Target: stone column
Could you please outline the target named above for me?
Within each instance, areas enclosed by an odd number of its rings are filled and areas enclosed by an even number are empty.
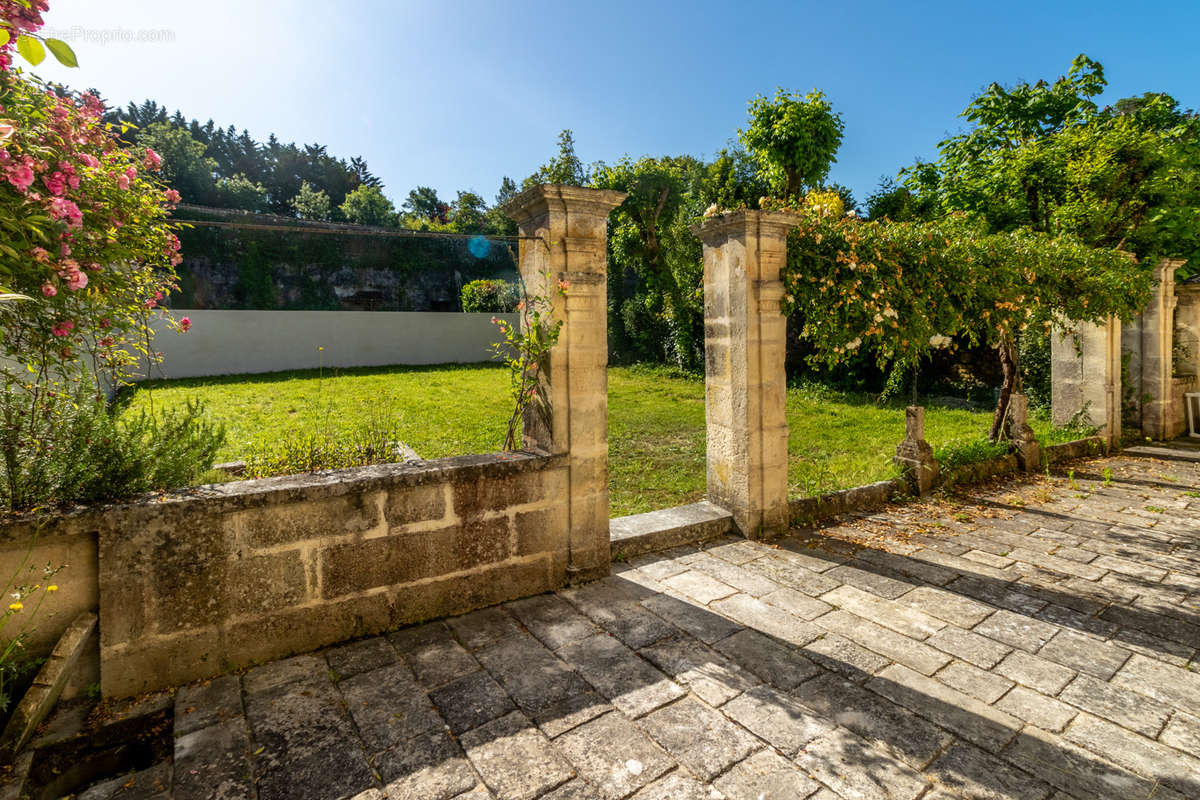
[[[1143,312],[1141,322],[1141,371],[1140,392],[1143,401],[1141,405],[1141,419],[1143,435],[1158,440],[1166,439],[1170,407],[1173,402],[1173,340],[1176,299],[1175,293],[1174,272],[1185,262],[1163,258],[1155,267],[1155,287],[1151,302]],[[1138,386],[1135,378],[1131,377],[1134,386]]]
[[[1185,354],[1181,361],[1180,377],[1192,377],[1194,386],[1196,376],[1200,375],[1200,283],[1183,283],[1176,286],[1177,305],[1175,333]]]
[[[1073,330],[1054,329],[1051,334],[1052,420],[1056,426],[1066,424],[1081,413],[1085,422],[1099,429],[1111,447],[1118,447],[1121,439],[1121,413],[1122,391],[1121,362],[1121,321],[1113,318],[1103,324],[1078,323]]]
[[[548,416],[533,410],[526,415],[524,430],[525,446],[568,456],[568,490],[567,571],[570,582],[582,582],[607,575],[610,570],[607,415],[607,360],[606,229],[609,212],[625,200],[625,193],[557,185],[539,185],[520,193],[503,208],[518,224],[522,239],[519,245],[519,269],[530,293],[554,298],[556,316],[564,321],[558,342],[552,350],[542,380],[549,403]],[[558,281],[568,284],[565,298],[557,294]]]
[[[897,448],[896,454],[893,460],[902,470],[912,489],[919,496],[925,496],[930,492],[938,475],[939,467],[931,447],[924,438],[924,407],[910,406],[906,410],[906,436]]]
[[[1015,393],[1010,396],[1009,411],[1011,436],[1016,449],[1016,453],[1020,467],[1027,472],[1035,471],[1041,464],[1041,451],[1040,444],[1028,422],[1028,397],[1023,394]]]
[[[780,275],[786,260],[786,236],[798,219],[787,213],[740,210],[708,220],[692,229],[703,242],[705,330],[707,453],[707,491],[709,500],[731,511],[737,529],[749,538],[763,538],[787,532],[790,521],[788,503],[788,428],[786,418],[786,320],[780,306],[784,291]]]

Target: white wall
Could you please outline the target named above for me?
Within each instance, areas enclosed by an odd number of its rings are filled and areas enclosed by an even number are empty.
[[[504,315],[435,312],[275,311],[173,310],[174,319],[191,318],[192,329],[181,335],[160,324],[153,346],[164,353],[163,363],[153,370],[152,377],[178,378],[268,372],[319,367],[381,366],[403,364],[472,363],[492,360],[489,344],[501,340],[500,330],[491,320],[495,315],[517,323],[517,314]]]

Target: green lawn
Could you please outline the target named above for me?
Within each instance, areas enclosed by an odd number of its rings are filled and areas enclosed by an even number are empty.
[[[425,458],[493,451],[501,444],[508,411],[507,374],[503,367],[487,365],[307,370],[306,371],[150,382],[139,387],[130,400],[131,409],[180,406],[190,398],[201,398],[210,417],[226,426],[227,442],[220,458],[234,461],[252,452],[268,451],[297,433],[328,432],[335,437],[351,436],[365,425],[390,426],[408,446]],[[613,517],[699,500],[705,490],[704,381],[664,369],[620,366],[609,370],[610,480]],[[878,407],[867,397],[808,386],[788,390],[788,407],[791,494],[799,497],[884,479],[896,474],[890,458],[904,433],[904,411],[900,405]],[[991,413],[932,408],[927,409],[927,439],[943,456],[986,455],[990,449],[981,443],[991,420]],[[1039,437],[1064,438],[1042,421],[1034,424]]]

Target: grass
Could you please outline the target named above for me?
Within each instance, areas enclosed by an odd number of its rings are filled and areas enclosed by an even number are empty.
[[[253,375],[146,382],[129,396],[130,408],[182,405],[189,398],[200,397],[212,419],[226,427],[227,443],[218,458],[233,461],[253,452],[269,452],[290,438],[315,432],[338,438],[351,438],[368,425],[391,428],[400,439],[424,458],[495,451],[502,442],[509,404],[505,368],[489,364],[311,370]],[[698,501],[705,493],[704,380],[668,368],[634,366],[609,369],[610,492],[613,517]],[[902,405],[876,406],[868,395],[839,392],[811,384],[790,388],[787,396],[791,495],[806,496],[886,479],[897,474],[890,460],[905,431]],[[998,448],[985,441],[992,413],[930,407],[926,416],[926,437],[941,458],[960,462],[991,456]],[[1045,442],[1078,437],[1079,433],[1054,431],[1046,420],[1034,420],[1034,429]]]

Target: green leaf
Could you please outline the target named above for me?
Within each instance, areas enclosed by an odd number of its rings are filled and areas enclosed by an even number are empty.
[[[58,62],[64,66],[72,68],[78,67],[77,59],[72,49],[66,42],[53,38],[48,38],[44,40],[46,46],[54,56]]]
[[[45,55],[45,50],[41,42],[32,37],[24,35],[20,35],[17,40],[17,51],[26,61],[35,66],[39,65],[44,59]]]
[[[0,47],[2,47],[8,43],[10,39],[10,34],[6,28],[0,27]]]

